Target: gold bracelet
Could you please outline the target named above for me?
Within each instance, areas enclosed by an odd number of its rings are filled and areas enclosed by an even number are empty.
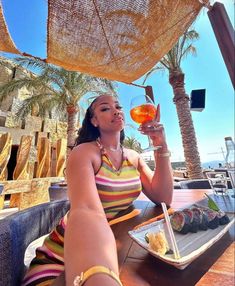
[[[170,157],[171,156],[171,152],[169,151],[170,152],[161,153],[157,153],[157,156],[160,157]]]
[[[87,280],[88,279],[92,276],[96,274],[102,273],[107,275],[114,279],[116,281],[117,281],[120,286],[122,286],[122,284],[120,280],[116,274],[111,270],[104,266],[94,266],[83,272],[79,275],[81,276],[76,276],[73,283],[74,286],[82,286]]]

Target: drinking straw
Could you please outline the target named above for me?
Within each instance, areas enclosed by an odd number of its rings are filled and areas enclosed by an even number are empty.
[[[178,248],[174,233],[171,225],[169,215],[167,210],[166,205],[165,203],[161,203],[162,208],[165,216],[166,226],[167,224],[168,233],[169,233],[172,246],[175,259],[179,259],[180,258],[180,254]]]

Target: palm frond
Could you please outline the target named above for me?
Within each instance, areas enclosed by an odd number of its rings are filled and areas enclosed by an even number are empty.
[[[38,80],[40,80],[42,84],[43,85],[47,86],[49,89],[54,91],[55,92],[58,90],[63,90],[65,86],[64,81],[63,77],[62,79],[58,74],[57,75],[55,70],[53,74],[50,70],[44,70],[41,75],[38,76]]]
[[[14,59],[14,65],[25,73],[25,78],[10,81],[9,86],[5,85],[0,87],[0,100],[2,100],[11,92],[22,87],[25,87],[30,89],[31,96],[20,103],[17,108],[17,115],[22,118],[31,112],[36,105],[39,113],[38,115],[43,116],[48,115],[56,109],[56,116],[62,114],[62,116],[67,115],[67,107],[72,104],[79,107],[79,100],[89,93],[96,96],[107,91],[114,95],[118,95],[115,88],[115,83],[105,79],[97,78],[79,72],[69,71],[62,68],[47,63],[39,59],[25,57],[22,57]]]
[[[188,54],[193,54],[191,55],[196,56],[197,52],[196,54],[196,48],[191,44],[187,46],[183,51],[181,55],[181,59],[180,60],[184,59]]]
[[[186,33],[187,40],[188,39],[192,41],[198,40],[199,38],[199,34],[196,30],[192,29],[190,31],[189,29]]]
[[[185,32],[179,40],[179,44],[180,48],[179,49],[179,53],[182,54],[182,51],[184,46],[187,39],[187,32]]]
[[[178,41],[170,51],[162,58],[160,62],[168,69],[180,69],[181,60],[187,55],[191,52],[194,56],[196,51],[195,47],[193,47],[192,42],[197,39],[199,38],[199,34],[194,30],[192,29],[187,31],[180,37]]]
[[[145,84],[146,80],[150,77],[150,75],[158,71],[164,69],[160,66],[158,65],[156,66],[150,70],[150,71],[146,73],[142,84]]]
[[[158,64],[147,73],[146,74],[143,81],[144,85],[146,81],[150,76],[150,75],[159,70],[163,70],[166,69],[171,70],[176,69],[180,69],[181,60],[185,57],[190,53],[194,55],[196,54],[196,50],[194,46],[192,45],[192,41],[193,41],[199,38],[199,34],[194,30],[192,29],[187,31],[180,37],[178,41],[170,51],[160,60]]]
[[[113,81],[112,81],[105,79],[101,78],[98,80],[100,80],[102,84],[105,88],[107,91],[111,92],[113,96],[117,97],[117,93],[116,88],[117,84]]]
[[[163,59],[166,61],[164,62],[168,64],[167,65],[168,69],[172,69],[174,67],[174,63],[172,59],[173,59],[173,54],[172,56],[173,52],[171,49],[164,57]]]
[[[21,119],[23,119],[28,115],[29,115],[35,106],[36,103],[37,105],[37,102],[26,99],[26,100],[23,101],[17,104],[16,109],[16,113],[15,111],[16,117],[17,117]]]
[[[169,70],[170,66],[169,59],[168,61],[167,55],[165,56],[160,60],[160,64],[162,65],[162,69],[164,69],[164,68]]]
[[[179,53],[180,45],[180,41],[178,41],[175,46],[175,52],[174,65],[176,66],[178,63],[178,59],[179,55],[178,57]]]
[[[21,118],[23,118],[30,113],[35,106],[38,106],[39,116],[44,117],[54,108],[58,107],[61,103],[60,98],[55,94],[53,95],[44,93],[40,93],[40,94],[35,95],[21,101],[16,108],[16,114]]]
[[[194,30],[193,29],[186,31],[180,39],[180,43],[179,60],[179,66],[180,64],[182,59],[186,57],[185,56],[191,53],[194,55],[196,55],[196,50],[192,45],[192,41],[193,42],[199,38],[199,34]],[[188,48],[189,46],[193,47],[194,48]]]
[[[48,67],[49,65],[43,61],[39,59],[35,58],[25,57],[18,57],[13,59],[13,61],[17,64],[28,69],[30,68],[34,70],[39,70],[39,71]]]
[[[126,137],[123,143],[123,146],[127,148],[132,149],[140,153],[142,153],[143,150],[142,150],[140,142],[135,138],[133,137],[126,136]]]
[[[12,64],[9,64],[9,61],[4,58],[5,57],[0,56],[0,66],[2,66],[6,68],[11,69],[15,67],[13,66],[12,68]]]
[[[54,96],[49,98],[45,101],[44,101],[40,107],[39,111],[39,115],[45,117],[50,112],[54,110],[56,110],[56,114],[58,118],[62,113],[63,115],[67,113],[66,108],[67,105],[66,102],[62,101],[57,97],[59,96]]]
[[[40,86],[40,82],[39,82],[36,80],[29,78],[20,78],[22,79],[13,80],[9,82],[0,86],[0,102],[1,102],[12,92],[17,89],[21,89],[21,88],[25,87],[28,89],[36,88]]]

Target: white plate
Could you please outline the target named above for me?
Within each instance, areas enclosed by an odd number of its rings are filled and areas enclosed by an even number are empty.
[[[170,239],[169,239],[164,220],[157,221],[139,228],[140,229],[130,231],[128,232],[131,238],[152,255],[167,263],[172,265],[181,270],[188,266],[192,262],[198,257],[202,254],[225,234],[234,222],[234,214],[226,214],[230,217],[230,222],[213,230],[209,229],[206,231],[199,230],[197,233],[189,233],[185,235],[175,232],[174,232],[179,250],[181,258],[176,260],[173,254],[160,255],[153,250],[149,249],[148,244],[145,240],[146,233],[151,232],[156,232],[160,229],[164,229],[169,244],[171,249],[173,249],[170,244]]]

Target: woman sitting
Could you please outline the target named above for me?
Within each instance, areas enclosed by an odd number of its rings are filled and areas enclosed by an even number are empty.
[[[143,124],[140,129],[142,133],[150,136],[154,145],[158,145],[162,147],[153,153],[158,163],[153,173],[137,152],[123,147],[122,143],[124,139],[124,116],[122,108],[116,98],[108,95],[101,95],[94,100],[87,110],[76,144],[69,157],[66,169],[68,188],[68,193],[71,204],[71,209],[56,228],[47,238],[42,247],[37,249],[36,256],[32,261],[30,268],[25,277],[22,285],[65,285],[62,277],[65,270],[66,285],[105,286],[114,286],[121,285],[118,275],[118,264],[115,238],[108,222],[115,217],[122,211],[127,209],[139,195],[141,191],[154,203],[165,202],[168,206],[172,201],[173,180],[168,150],[163,127],[157,120],[150,122],[147,126]],[[85,272],[84,277],[80,277],[81,272]],[[149,129],[149,125],[156,127]]]

